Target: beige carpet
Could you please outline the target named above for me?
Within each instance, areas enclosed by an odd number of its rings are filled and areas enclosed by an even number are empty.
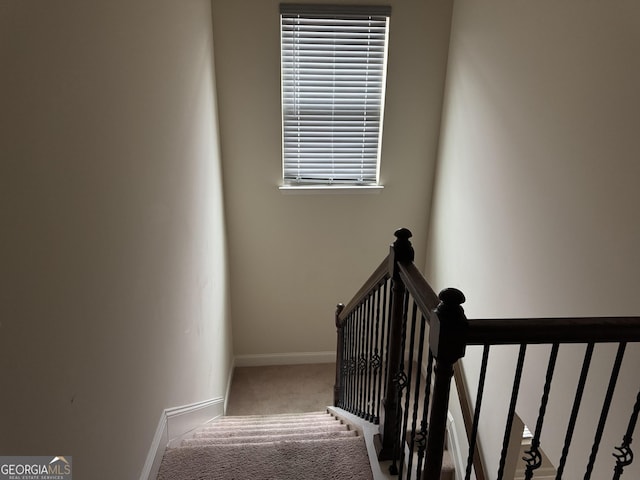
[[[293,415],[251,416],[224,417],[197,431],[192,438],[183,440],[180,447],[167,449],[161,465],[158,480],[337,480],[369,480],[373,478],[364,440],[358,433],[328,413],[319,412]]]
[[[320,411],[333,404],[333,391],[335,380],[335,363],[328,364],[291,365],[283,366],[249,367],[236,367],[234,371],[226,415],[239,415],[293,413]]]

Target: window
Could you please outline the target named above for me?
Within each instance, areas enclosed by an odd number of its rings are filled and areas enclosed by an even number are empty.
[[[378,185],[383,118],[389,17],[391,7],[353,7],[322,5],[304,5],[282,4],[280,8],[281,28],[281,60],[283,156],[283,180],[285,185]]]

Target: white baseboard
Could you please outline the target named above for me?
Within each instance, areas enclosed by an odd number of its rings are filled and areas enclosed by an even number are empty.
[[[336,359],[336,351],[328,352],[307,352],[289,353],[269,354],[239,355],[235,357],[234,361],[235,367],[265,366],[282,365],[314,364],[329,363],[335,363]]]
[[[205,423],[214,419],[224,414],[225,398],[216,398],[184,406],[167,409],[163,411],[139,480],[155,480],[157,476],[166,447],[173,440],[182,436]]]
[[[231,364],[229,370],[228,377],[225,394],[224,409],[224,415],[226,415],[230,394],[234,371],[235,370],[236,362],[235,357],[231,357]]]
[[[459,480],[463,479],[466,471],[466,462],[463,458],[463,454],[455,424],[454,419],[450,412],[447,412],[447,429],[448,447],[454,463],[456,480]]]

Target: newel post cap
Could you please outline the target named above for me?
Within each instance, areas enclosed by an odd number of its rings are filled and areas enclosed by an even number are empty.
[[[391,247],[394,259],[397,262],[412,262],[415,256],[413,247],[409,239],[412,237],[412,232],[406,228],[400,228],[394,232],[395,240]]]
[[[466,345],[466,339],[468,327],[468,322],[461,305],[467,300],[464,295],[460,290],[453,288],[448,288],[441,291],[438,296],[441,301],[434,311],[436,314],[431,325],[429,335],[429,343],[433,354],[437,359],[453,363],[465,355]]]
[[[438,298],[442,301],[437,308],[446,308],[459,307],[466,301],[466,297],[464,296],[463,292],[455,288],[446,288],[439,292]]]
[[[403,241],[408,241],[408,239],[412,237],[412,232],[408,229],[403,227],[398,229],[394,232],[394,235],[398,240]]]

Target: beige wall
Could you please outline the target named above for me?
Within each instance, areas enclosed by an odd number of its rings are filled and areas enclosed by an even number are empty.
[[[214,0],[213,5],[225,196],[228,223],[235,352],[240,355],[335,351],[334,309],[336,302],[347,302],[386,254],[395,229],[402,226],[412,229],[419,260],[424,263],[426,226],[438,132],[450,20],[450,2],[443,0],[416,2],[392,1],[388,78],[381,174],[384,190],[378,194],[286,195],[277,190],[281,181],[279,23],[278,0]]]
[[[73,455],[75,477],[85,479],[131,479],[139,477],[162,410],[225,395],[231,355],[230,327],[227,319],[225,245],[215,99],[210,2],[205,0],[110,2],[6,0],[0,3],[0,218],[3,226],[0,244],[0,408],[1,412],[0,451],[4,455]]]
[[[637,184],[640,174],[638,128],[640,69],[640,3],[629,0],[606,2],[574,0],[525,2],[460,0],[455,3],[434,208],[427,266],[435,287],[457,286],[467,294],[466,311],[470,317],[598,315],[640,315],[640,249],[640,223],[636,220],[640,194]],[[637,369],[640,363],[637,346],[629,352],[612,413],[611,428],[607,428],[594,478],[609,478],[612,473],[612,445],[620,443],[638,387]],[[564,434],[569,391],[574,389],[584,346],[562,350],[542,447],[555,455]],[[582,466],[593,436],[592,420],[601,405],[602,387],[591,386],[570,459],[573,465],[564,478],[583,478]],[[534,351],[527,364],[528,379],[517,411],[533,429],[540,397],[532,387],[541,385],[549,348]],[[490,361],[498,371],[487,379],[494,389],[510,390],[504,375],[513,371],[514,352],[497,351]],[[494,420],[505,414],[505,405],[494,398],[484,404],[486,417],[480,434],[486,446],[500,434]],[[603,381],[610,371],[613,352],[605,348],[596,357],[592,378]],[[470,377],[474,377],[480,352],[469,351],[465,363]],[[639,477],[639,461],[628,472],[630,478]],[[489,471],[495,472],[497,459],[489,454]]]

